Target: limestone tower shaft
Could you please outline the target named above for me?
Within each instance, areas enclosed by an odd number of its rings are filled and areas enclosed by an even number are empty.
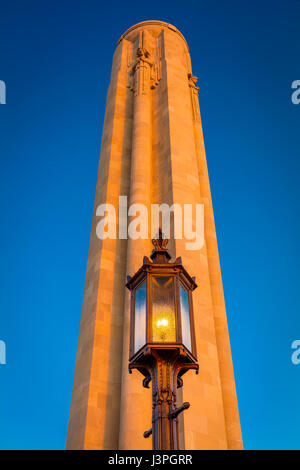
[[[169,244],[172,257],[181,256],[186,269],[196,276],[198,287],[194,294],[194,309],[197,349],[200,369],[199,375],[185,374],[183,391],[177,399],[190,401],[191,407],[181,421],[181,447],[187,449],[241,449],[242,442],[217,243],[198,99],[197,77],[193,76],[188,46],[182,34],[172,25],[158,21],[146,21],[130,28],[119,40],[113,59],[110,85],[108,91],[85,285],[67,440],[67,449],[151,449],[151,439],[143,439],[143,432],[151,427],[151,391],[143,388],[139,372],[128,375],[129,333],[129,293],[125,290],[126,274],[133,275],[141,265],[144,255],[149,255],[152,248],[150,239],[127,240],[123,234],[115,239],[100,240],[95,233],[99,218],[95,211],[100,204],[113,204],[118,214],[119,196],[128,196],[128,204],[141,203],[150,208],[150,204],[203,204],[205,242],[201,250],[186,250],[186,240],[172,239]]]

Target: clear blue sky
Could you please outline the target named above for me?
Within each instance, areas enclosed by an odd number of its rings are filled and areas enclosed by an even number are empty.
[[[71,394],[103,121],[113,51],[119,36],[129,27],[142,20],[157,19],[172,23],[185,35],[190,48],[194,74],[199,77],[200,103],[214,206],[241,421],[245,448],[300,448],[299,422],[300,418],[300,367],[291,363],[291,342],[300,338],[299,300],[300,132],[300,107],[291,103],[291,82],[300,78],[300,1],[169,1],[157,2],[125,1],[103,2],[90,0],[8,1],[0,0],[0,78],[7,84],[7,105],[0,105],[0,221],[1,225],[0,318],[0,338],[7,344],[7,364],[0,367],[0,449],[64,448]]]

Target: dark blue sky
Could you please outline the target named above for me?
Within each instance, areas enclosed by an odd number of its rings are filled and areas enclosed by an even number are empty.
[[[185,35],[190,48],[194,74],[199,77],[201,110],[216,222],[242,429],[245,448],[300,448],[299,424],[300,414],[300,367],[291,363],[291,342],[300,338],[299,285],[300,188],[299,183],[300,107],[291,103],[291,82],[300,78],[300,1],[217,1],[111,2],[67,0],[37,1],[0,1],[0,77],[7,85],[7,105],[0,105],[0,221],[1,225],[0,318],[0,338],[7,344],[7,364],[0,367],[0,449],[64,448],[66,435],[80,317],[105,104],[113,51],[120,35],[133,24],[148,19],[157,19],[172,23]]]

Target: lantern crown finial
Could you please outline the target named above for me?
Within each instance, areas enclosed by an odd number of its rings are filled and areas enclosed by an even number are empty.
[[[167,247],[169,240],[165,238],[161,228],[159,228],[158,235],[154,238],[152,239],[152,243],[154,247],[154,248],[150,257],[154,263],[161,263],[163,264],[168,263],[171,258],[171,256],[169,252],[168,251]]]
[[[152,239],[152,243],[155,249],[162,250],[162,249],[166,249],[169,240],[165,238],[164,239],[164,235],[161,229],[159,227],[158,236],[159,237]]]

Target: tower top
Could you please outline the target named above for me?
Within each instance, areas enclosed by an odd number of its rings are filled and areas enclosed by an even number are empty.
[[[140,28],[150,28],[157,29],[166,28],[173,31],[181,37],[185,43],[188,50],[188,46],[186,41],[182,33],[174,26],[168,23],[162,21],[156,20],[148,20],[136,24],[131,27],[119,38],[118,43],[119,44],[122,40],[123,39],[132,32]]]

